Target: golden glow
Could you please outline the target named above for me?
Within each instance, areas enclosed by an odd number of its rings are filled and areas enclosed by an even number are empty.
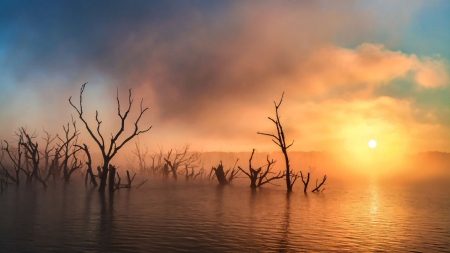
[[[374,140],[370,140],[368,143],[369,147],[373,149],[374,148],[377,146],[377,142]]]

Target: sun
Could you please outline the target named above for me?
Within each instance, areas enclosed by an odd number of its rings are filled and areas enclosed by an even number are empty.
[[[371,139],[368,143],[369,147],[373,149],[374,148],[377,146],[377,142],[376,141],[372,139],[372,141]]]

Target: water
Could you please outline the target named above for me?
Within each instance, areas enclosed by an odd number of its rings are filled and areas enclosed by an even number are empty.
[[[287,196],[283,187],[272,187],[253,191],[245,184],[238,183],[223,188],[209,182],[148,182],[138,189],[121,189],[112,196],[99,194],[96,190],[79,185],[34,190],[10,188],[0,196],[0,252],[334,252],[374,252],[378,251],[401,252],[450,252],[450,190],[448,182],[415,184],[380,183],[376,182],[339,184],[330,180],[324,193],[303,195],[300,182],[295,185],[293,194]]]

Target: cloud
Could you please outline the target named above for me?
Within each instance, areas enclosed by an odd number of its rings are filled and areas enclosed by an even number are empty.
[[[438,60],[428,57],[427,57],[425,61],[418,65],[418,69],[415,76],[415,81],[420,85],[426,87],[437,87],[447,85],[450,83],[448,74],[449,72],[449,66],[447,62],[442,59]]]
[[[255,135],[256,131],[271,130],[266,125],[268,116],[273,114],[273,100],[278,100],[283,90],[286,94],[283,108],[287,131],[295,138],[306,138],[305,144],[298,145],[299,149],[326,149],[340,142],[344,137],[328,127],[338,122],[344,128],[344,121],[367,121],[367,115],[379,111],[387,113],[379,116],[395,122],[395,117],[387,112],[410,115],[411,100],[403,111],[396,111],[406,102],[387,95],[380,99],[373,89],[390,84],[399,79],[411,79],[418,86],[429,89],[444,88],[448,81],[448,65],[445,59],[434,57],[420,57],[374,43],[371,36],[374,30],[393,34],[406,24],[417,5],[402,12],[402,18],[396,18],[396,13],[389,12],[389,22],[395,29],[388,29],[388,23],[378,28],[377,18],[384,13],[377,9],[363,8],[353,1],[335,2],[215,2],[146,2],[137,8],[122,2],[99,1],[94,3],[56,2],[47,8],[32,3],[25,7],[18,5],[7,6],[9,18],[0,19],[3,28],[0,38],[10,38],[4,47],[9,49],[0,59],[8,67],[0,73],[8,76],[7,95],[2,105],[8,105],[8,111],[0,111],[1,119],[7,119],[9,125],[1,127],[7,134],[11,129],[24,124],[34,124],[38,128],[49,124],[58,126],[66,122],[74,112],[67,102],[69,96],[76,98],[81,84],[89,80],[85,95],[86,106],[90,120],[98,108],[106,130],[114,129],[107,124],[117,122],[115,99],[116,86],[122,97],[131,86],[136,102],[143,96],[144,104],[151,108],[142,123],[155,126],[148,134],[149,142],[171,144],[190,141],[205,150],[260,147],[270,148],[270,141]],[[300,120],[290,119],[292,114],[309,116]],[[337,115],[351,115],[351,117],[326,121]],[[306,132],[313,132],[321,129],[322,136],[312,134],[308,137]],[[311,111],[296,111],[305,106]],[[345,47],[340,44],[353,44],[359,46]],[[432,113],[426,119],[437,117]]]
[[[310,90],[316,94],[321,96],[321,93],[333,91],[335,87],[341,87],[351,91],[355,88],[362,87],[367,89],[363,91],[371,93],[373,88],[388,84],[394,80],[403,78],[408,80],[409,75],[413,75],[418,85],[426,87],[436,87],[448,84],[448,64],[441,59],[437,59],[428,57],[423,60],[419,59],[415,54],[410,55],[397,51],[392,51],[380,45],[365,43],[354,49],[349,49],[340,47],[332,46],[322,48],[311,54],[310,58],[304,62],[300,68],[299,82],[307,84]]]

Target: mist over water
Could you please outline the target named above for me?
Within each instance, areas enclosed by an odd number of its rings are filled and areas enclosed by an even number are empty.
[[[253,191],[248,186],[248,181],[238,180],[228,187],[218,187],[215,181],[178,182],[151,180],[138,189],[122,189],[111,195],[98,193],[96,189],[72,182],[67,188],[61,185],[45,190],[9,187],[0,197],[0,243],[2,252],[198,252],[348,252],[398,251],[441,252],[450,250],[450,187],[447,180],[408,184],[381,183],[376,181],[344,183],[329,180],[323,193],[303,195],[300,182],[294,188],[294,193],[287,195],[283,186],[278,187],[272,186]]]

